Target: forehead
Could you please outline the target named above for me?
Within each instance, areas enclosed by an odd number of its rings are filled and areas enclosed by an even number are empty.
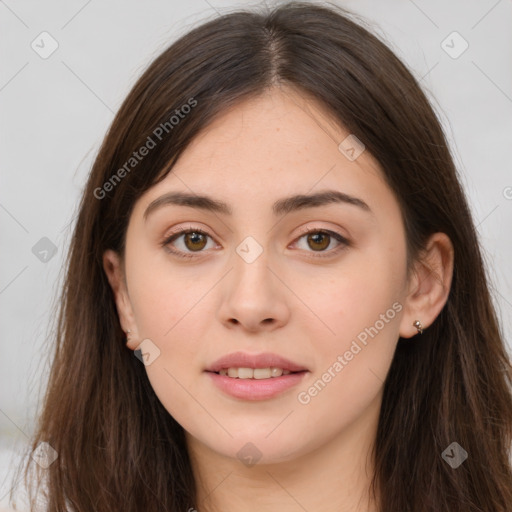
[[[365,202],[388,208],[390,202],[396,202],[384,179],[378,162],[365,150],[355,159],[351,160],[338,148],[351,134],[333,119],[321,104],[293,90],[273,89],[257,97],[246,100],[223,112],[191,142],[171,171],[163,180],[144,194],[139,209],[145,208],[160,195],[169,191],[179,191],[213,196],[232,206],[235,214],[242,208],[272,208],[281,197],[298,194],[310,194],[316,191],[334,189],[351,196],[364,197]]]

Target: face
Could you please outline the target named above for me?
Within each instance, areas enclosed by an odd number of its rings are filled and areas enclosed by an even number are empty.
[[[223,456],[240,458],[240,449],[257,452],[261,463],[283,461],[302,456],[342,436],[378,410],[383,386],[403,324],[403,304],[407,295],[405,232],[399,206],[375,159],[358,145],[344,154],[338,146],[350,133],[330,122],[321,106],[291,91],[274,90],[227,111],[195,139],[166,178],[144,194],[136,204],[128,225],[124,266],[127,290],[125,305],[120,310],[122,322],[132,330],[132,350],[144,340],[148,378],[162,404],[187,432],[187,436]],[[236,352],[250,358],[222,364],[226,367],[279,368],[293,365],[302,372],[267,378],[269,373],[240,371],[238,378],[207,372],[218,359]],[[172,192],[209,197],[226,207],[215,210],[158,199]],[[330,193],[315,199],[282,201],[295,196]],[[272,354],[269,359],[250,359],[261,354]]]

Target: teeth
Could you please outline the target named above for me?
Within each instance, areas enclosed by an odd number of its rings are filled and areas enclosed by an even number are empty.
[[[284,370],[280,368],[275,367],[267,368],[259,368],[255,369],[249,368],[238,368],[233,367],[229,368],[221,369],[219,372],[220,375],[227,376],[234,378],[247,379],[266,379],[270,378],[279,377],[283,375],[287,375],[291,373],[289,370]]]
[[[249,368],[238,368],[238,370],[229,368],[231,369],[228,370],[228,375],[233,374],[230,376],[235,376],[233,375],[236,371],[238,375],[239,380],[240,379],[246,379],[253,378],[254,374],[254,370]]]

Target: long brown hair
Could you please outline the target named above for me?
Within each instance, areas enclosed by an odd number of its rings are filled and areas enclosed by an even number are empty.
[[[507,512],[512,508],[512,475],[510,457],[512,437],[512,370],[491,298],[475,228],[440,122],[415,78],[389,48],[344,9],[294,2],[264,12],[240,11],[224,15],[198,26],[166,49],[141,76],[118,111],[94,163],[82,198],[67,261],[67,274],[62,293],[49,381],[30,452],[46,441],[59,455],[46,470],[28,458],[25,468],[25,484],[35,481],[42,489],[47,511],[185,511],[196,504],[196,488],[182,428],[160,403],[149,382],[143,364],[126,348],[112,293],[102,265],[102,255],[108,248],[123,254],[126,229],[135,201],[165,176],[196,135],[222,111],[277,84],[293,87],[326,106],[336,120],[362,141],[380,164],[400,206],[405,223],[409,263],[419,256],[428,236],[435,232],[446,232],[454,247],[454,274],[447,303],[433,324],[413,343],[400,339],[386,380],[374,452],[375,467],[374,484],[381,512]],[[467,460],[455,470],[440,455],[455,441],[469,454]],[[150,137],[156,143],[145,157],[132,162],[133,152],[147,144]]]

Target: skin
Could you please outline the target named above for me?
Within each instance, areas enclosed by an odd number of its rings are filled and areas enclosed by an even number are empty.
[[[444,233],[432,234],[425,254],[408,276],[406,265],[406,242],[402,216],[395,196],[384,181],[378,162],[366,150],[352,162],[337,147],[350,133],[334,124],[320,104],[292,90],[275,88],[224,112],[189,146],[170,174],[138,199],[128,225],[125,260],[111,250],[104,252],[104,268],[113,289],[122,328],[131,331],[127,347],[132,350],[148,338],[161,353],[145,370],[159,400],[185,430],[198,488],[198,511],[376,511],[368,492],[373,463],[369,454],[375,438],[384,382],[399,336],[410,338],[418,334],[413,322],[418,319],[428,329],[447,301],[453,271],[453,247]],[[298,386],[268,400],[252,401],[233,398],[214,387],[204,368],[221,356],[239,350],[250,353],[273,352],[305,366],[310,371]],[[270,209],[274,201],[293,194],[306,194],[332,188],[365,200],[374,214],[349,204],[333,204],[298,210],[276,218]],[[307,404],[298,402],[298,393],[311,387],[366,328],[374,325],[397,301],[402,308],[378,332]],[[210,195],[231,205],[232,217],[173,204],[162,207],[143,220],[145,208],[164,193],[177,190]],[[180,237],[173,242],[173,248],[196,255],[190,261],[172,255],[160,244],[171,232],[191,226],[210,235],[199,242]],[[337,253],[340,243],[334,238],[311,242],[301,229],[330,229],[347,238],[350,244]],[[254,238],[264,251],[253,263],[247,263],[235,250],[248,235]],[[250,441],[262,455],[255,465],[246,466],[236,453]]]

